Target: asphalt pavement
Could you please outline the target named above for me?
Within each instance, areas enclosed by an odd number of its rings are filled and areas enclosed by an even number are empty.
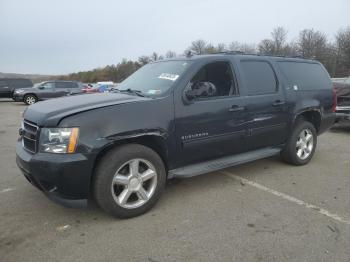
[[[15,161],[15,146],[22,115],[25,105],[1,98],[0,103],[0,262],[21,261],[148,261],[152,262],[171,261],[344,261],[350,261],[350,124],[337,125],[329,131],[319,137],[317,150],[312,161],[306,166],[296,167],[285,164],[277,157],[257,161],[222,171],[182,180],[171,180],[157,205],[145,215],[127,220],[118,220],[107,215],[95,207],[84,209],[72,209],[63,207],[52,202],[28,182],[17,167]]]

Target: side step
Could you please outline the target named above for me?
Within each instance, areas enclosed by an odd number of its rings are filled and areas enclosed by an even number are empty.
[[[238,165],[260,159],[269,157],[278,154],[281,150],[281,148],[275,147],[266,148],[244,153],[231,156],[228,156],[213,160],[208,161],[179,168],[171,170],[169,172],[168,178],[186,178],[195,176],[215,171],[229,167]]]

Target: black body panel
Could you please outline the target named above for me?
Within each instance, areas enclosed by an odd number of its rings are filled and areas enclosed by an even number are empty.
[[[322,133],[334,123],[332,84],[325,70],[325,81],[322,89],[309,90],[296,87],[292,79],[279,68],[278,61],[285,61],[293,63],[308,63],[321,66],[318,62],[300,59],[246,55],[228,55],[222,54],[189,58],[191,64],[164,95],[156,98],[142,97],[133,94],[109,93],[73,96],[46,101],[29,106],[24,115],[24,119],[38,126],[39,130],[44,127],[76,127],[80,129],[77,151],[73,154],[31,153],[25,151],[21,144],[21,137],[17,147],[17,164],[27,177],[31,177],[42,190],[70,200],[85,199],[89,197],[94,167],[99,156],[109,148],[118,144],[139,141],[147,145],[158,144],[154,147],[159,150],[170,176],[190,176],[189,172],[201,173],[237,164],[278,153],[290,134],[295,121],[300,114],[310,113],[319,119],[318,134]],[[230,73],[233,77],[231,89],[228,95],[188,101],[184,95],[194,76],[206,65],[217,61],[228,63],[232,69]],[[248,82],[246,69],[242,68],[241,62],[247,60],[259,63],[268,63],[274,80],[268,79],[265,83],[275,85],[273,92],[266,94],[254,94],[246,89],[249,84],[254,89],[259,90],[260,82]]]

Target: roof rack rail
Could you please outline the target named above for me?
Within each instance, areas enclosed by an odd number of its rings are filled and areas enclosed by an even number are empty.
[[[242,51],[221,51],[219,52],[215,52],[207,54],[202,54],[205,55],[211,55],[220,54],[235,55],[233,54],[242,55],[249,55],[262,56],[275,57],[288,58],[292,58],[309,59],[314,59],[312,58],[306,58],[301,55],[277,55],[262,53],[246,53]]]

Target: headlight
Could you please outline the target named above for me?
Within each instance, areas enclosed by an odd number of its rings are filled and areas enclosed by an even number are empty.
[[[42,128],[40,132],[40,152],[57,153],[74,153],[77,145],[79,132],[79,128]]]

